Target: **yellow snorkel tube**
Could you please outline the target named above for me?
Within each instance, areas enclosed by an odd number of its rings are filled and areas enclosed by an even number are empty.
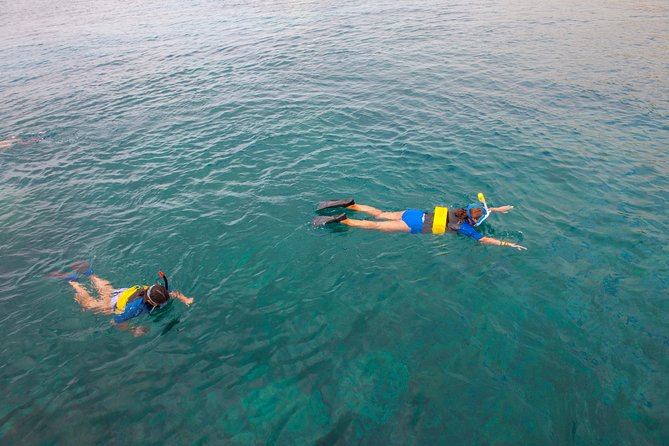
[[[479,200],[480,201],[482,202],[486,210],[488,209],[485,198],[482,192],[479,192],[477,196]]]

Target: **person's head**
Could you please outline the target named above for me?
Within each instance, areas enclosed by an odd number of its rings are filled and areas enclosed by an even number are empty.
[[[485,211],[481,207],[477,205],[473,205],[466,208],[460,208],[455,210],[455,216],[460,220],[468,221],[471,225],[477,225],[480,219],[485,215]]]
[[[486,215],[485,211],[478,205],[472,205],[468,207],[468,216],[471,224],[477,225],[480,221],[483,222],[479,219],[485,215]]]
[[[144,301],[154,307],[158,307],[162,305],[169,300],[170,296],[167,288],[163,286],[158,284],[154,284],[148,288],[144,297]]]

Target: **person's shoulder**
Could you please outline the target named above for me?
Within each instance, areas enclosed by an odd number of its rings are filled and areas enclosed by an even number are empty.
[[[134,316],[133,314],[126,309],[123,313],[114,315],[113,317],[113,321],[114,323],[119,324],[127,321],[133,318]]]
[[[478,241],[479,240],[484,236],[478,232],[469,222],[465,222],[460,225],[460,227],[457,233],[471,237]]]

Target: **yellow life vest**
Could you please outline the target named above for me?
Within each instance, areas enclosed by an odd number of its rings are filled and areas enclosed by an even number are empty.
[[[127,304],[139,298],[137,295],[140,290],[144,290],[149,287],[136,285],[123,291],[119,296],[116,302],[114,312],[116,314],[122,314],[125,310]]]
[[[432,234],[445,234],[446,228],[448,221],[448,207],[441,207],[437,206],[434,210],[434,215],[432,227]]]

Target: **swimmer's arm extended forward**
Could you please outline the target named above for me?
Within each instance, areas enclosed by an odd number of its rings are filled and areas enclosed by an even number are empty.
[[[491,212],[495,212],[506,213],[513,209],[515,207],[510,205],[504,205],[506,206],[496,207],[491,207],[487,209]]]
[[[494,238],[490,237],[484,237],[479,240],[480,243],[488,245],[506,246],[520,250],[527,250],[527,248],[526,247],[509,242],[498,240]]]
[[[169,293],[171,297],[180,301],[186,305],[190,305],[194,302],[194,298],[189,298],[182,294],[181,292],[177,291],[173,291]]]

